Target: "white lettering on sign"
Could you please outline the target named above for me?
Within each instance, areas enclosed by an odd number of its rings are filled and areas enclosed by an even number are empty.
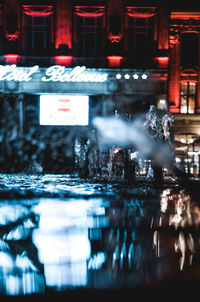
[[[46,82],[51,82],[49,81],[56,82],[105,82],[108,78],[108,74],[99,72],[88,71],[85,66],[78,66],[69,71],[63,66],[57,65],[53,65],[46,69],[45,74],[41,76],[41,81]],[[33,75],[40,69],[38,65],[28,68],[18,67],[14,65],[5,65],[7,66],[0,65],[0,81],[5,81],[3,80],[10,81],[27,82],[31,80]]]
[[[15,66],[17,65],[8,65],[6,66],[0,65],[0,81],[6,80],[8,81],[12,81],[12,80],[21,82],[23,81],[27,82],[31,80],[33,78],[31,77],[39,68],[38,64],[33,67],[27,69],[29,70],[27,71],[24,69],[22,69]]]
[[[106,73],[100,73],[90,72],[86,71],[86,67],[84,66],[78,66],[73,69],[69,72],[66,72],[64,66],[55,65],[53,66],[52,66],[47,69],[44,77],[42,77],[42,81],[47,82],[47,81],[60,82],[103,82],[107,80],[108,74]]]

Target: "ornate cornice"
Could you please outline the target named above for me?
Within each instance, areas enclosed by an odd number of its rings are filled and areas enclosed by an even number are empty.
[[[105,10],[104,6],[75,6],[75,14],[82,17],[100,17],[104,15]]]
[[[171,11],[170,18],[172,19],[185,20],[192,19],[196,20],[200,20],[200,11],[173,11],[172,13]]]
[[[126,14],[130,17],[142,18],[146,18],[153,17],[156,13],[156,8],[154,7],[126,7]]]
[[[26,15],[31,16],[40,17],[44,16],[48,16],[52,14],[53,14],[53,6],[45,5],[47,6],[41,5],[42,6],[38,5],[24,5],[22,6],[23,10],[23,11]]]
[[[121,33],[117,34],[114,34],[110,32],[108,34],[108,39],[109,39],[111,43],[119,43],[122,37],[122,34]]]

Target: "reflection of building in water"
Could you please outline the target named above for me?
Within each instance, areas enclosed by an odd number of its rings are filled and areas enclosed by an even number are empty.
[[[177,193],[171,190],[167,189],[163,193],[161,197],[161,213],[157,227],[154,233],[154,245],[157,251],[162,244],[163,244],[160,238],[162,233],[162,227],[171,229],[174,233],[174,244],[173,248],[178,257],[179,261],[179,268],[181,271],[189,267],[193,267],[195,263],[199,262],[200,241],[199,230],[200,223],[199,216],[199,206],[192,203],[190,198],[185,191],[181,191]]]
[[[6,203],[2,202],[0,209],[0,232],[1,236],[0,243],[0,272],[1,286],[0,293],[7,295],[18,295],[38,293],[45,293],[45,281],[43,267],[42,263],[38,260],[38,251],[32,240],[32,234],[34,229],[38,227],[38,216],[34,214],[29,206],[23,206],[19,204],[14,204],[10,205]]]
[[[44,270],[46,286],[54,288],[58,290],[63,290],[67,288],[80,287],[87,286],[87,261],[90,256],[90,242],[88,238],[88,205],[82,200],[71,200],[65,201],[59,200],[55,201],[50,199],[49,200],[45,200],[35,207],[35,211],[40,215],[40,228],[35,231],[34,236],[34,242],[38,248],[39,253],[38,253],[40,261],[44,264]],[[90,223],[92,223],[92,217]]]
[[[200,262],[200,210],[199,205],[193,204],[187,194],[175,188],[164,190],[161,194],[153,190],[135,188],[138,194],[125,197],[95,198],[53,199],[49,198],[37,199],[39,202],[30,206],[30,201],[23,200],[23,204],[15,204],[11,205],[5,202],[0,205],[0,230],[1,234],[0,247],[0,271],[1,285],[0,292],[7,295],[32,293],[59,290],[82,288],[110,289],[115,288],[133,288],[141,285],[154,284],[175,276],[183,277],[188,274],[188,270],[196,269]],[[84,188],[80,186],[80,190]]]

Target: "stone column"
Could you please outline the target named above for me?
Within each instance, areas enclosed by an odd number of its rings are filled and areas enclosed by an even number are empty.
[[[168,88],[169,102],[169,106],[170,112],[175,113],[179,113],[180,99],[180,45],[179,36],[178,32],[173,32],[170,36],[170,45],[171,49],[170,50],[169,71],[169,83]]]
[[[59,0],[57,1],[56,2],[56,32],[55,43],[55,47],[57,50],[64,51],[68,49],[70,50],[72,47],[72,14],[71,1]],[[68,54],[66,53],[58,53],[61,54]]]
[[[160,3],[160,7],[158,17],[158,49],[161,50],[168,50],[168,40],[169,16],[169,6],[168,1],[161,1]]]

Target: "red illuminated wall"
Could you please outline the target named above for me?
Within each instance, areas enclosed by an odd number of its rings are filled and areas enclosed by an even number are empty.
[[[179,109],[180,91],[180,65],[179,46],[178,38],[171,46],[170,54],[169,75],[169,88],[168,92],[169,108],[171,112],[175,113],[179,113]]]
[[[55,48],[58,49],[60,44],[61,45],[67,45],[70,50],[72,47],[72,12],[71,1],[67,1],[57,0],[56,3],[56,31],[55,44]]]
[[[159,20],[158,25],[159,23],[158,30],[158,49],[161,50],[167,50],[169,46],[168,39],[168,35],[169,17],[169,12],[168,1],[161,1],[160,4],[160,10],[158,16]]]

